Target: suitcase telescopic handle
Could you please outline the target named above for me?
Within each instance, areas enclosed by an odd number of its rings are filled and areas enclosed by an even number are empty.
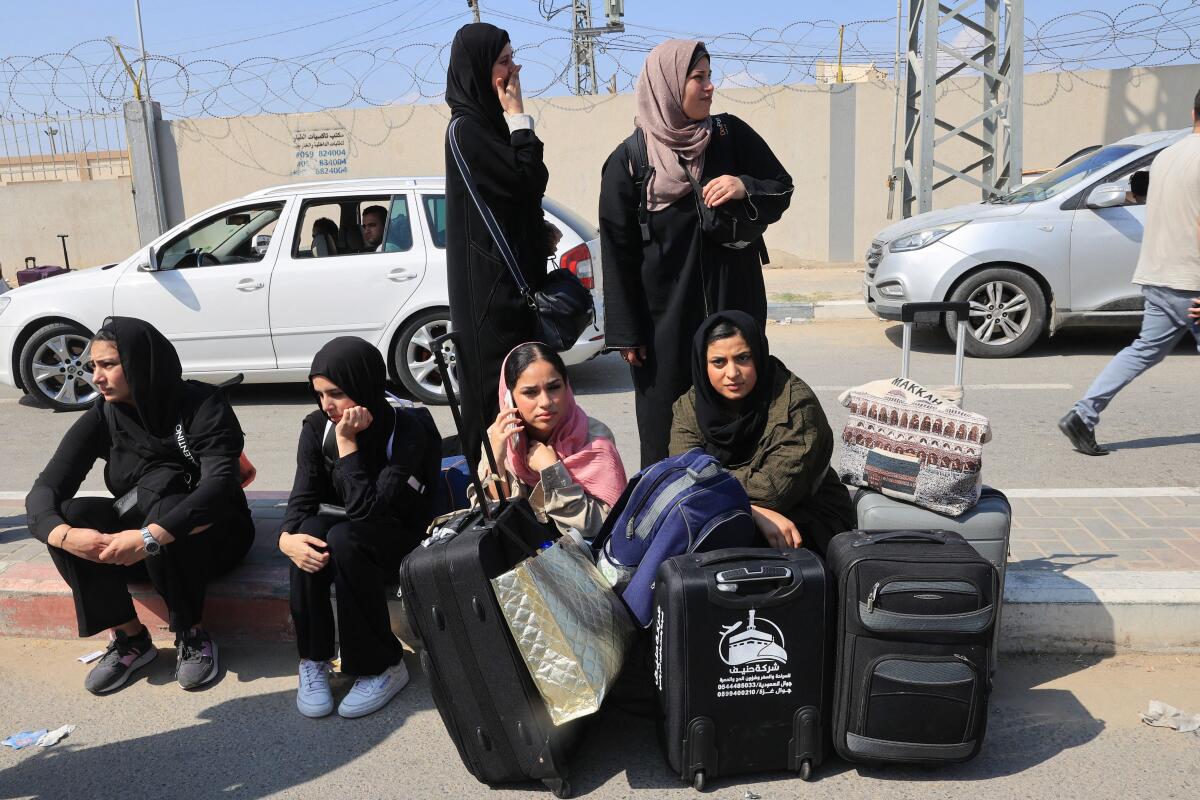
[[[465,430],[458,399],[453,387],[453,382],[443,349],[446,344],[453,344],[457,350],[461,348],[461,342],[456,333],[452,331],[434,339],[430,346],[440,374],[455,425],[461,439],[465,437]],[[468,471],[477,493],[480,507],[486,519],[493,519],[487,497],[477,471],[468,461]],[[482,443],[493,476],[499,475],[497,462],[488,437],[485,432]],[[504,506],[504,499],[498,497],[499,505]]]
[[[758,587],[792,582],[793,572],[788,567],[763,565],[758,567],[741,567],[722,571],[716,574],[717,590],[725,592],[736,592],[741,586]]]
[[[970,312],[970,303],[965,301],[952,302],[918,302],[902,304],[900,309],[903,326],[903,337],[901,377],[907,379],[909,375],[910,364],[912,327],[919,313],[952,313],[956,315],[957,323],[954,386],[963,386],[963,369],[965,357],[965,346],[966,328]]]

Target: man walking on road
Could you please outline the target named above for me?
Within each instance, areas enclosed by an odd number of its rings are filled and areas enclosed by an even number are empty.
[[[1191,135],[1163,150],[1152,163],[1143,240],[1133,283],[1141,285],[1146,310],[1139,337],[1115,357],[1089,387],[1084,397],[1058,422],[1059,427],[1078,451],[1095,457],[1111,452],[1096,442],[1094,431],[1100,415],[1117,393],[1142,373],[1162,360],[1190,329],[1200,351],[1200,321],[1193,315],[1200,297],[1200,93],[1196,95],[1192,111],[1193,127]]]

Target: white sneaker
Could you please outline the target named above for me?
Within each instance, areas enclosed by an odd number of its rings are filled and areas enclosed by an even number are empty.
[[[301,659],[299,669],[299,685],[296,701],[298,710],[305,716],[312,718],[324,717],[333,711],[333,701],[329,681],[329,662]]]
[[[409,682],[409,673],[403,661],[375,676],[366,676],[357,678],[349,693],[345,696],[338,708],[339,715],[345,718],[354,718],[364,716],[377,711],[389,702]]]

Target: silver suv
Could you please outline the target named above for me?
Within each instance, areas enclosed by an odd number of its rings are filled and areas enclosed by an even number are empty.
[[[1145,218],[1145,196],[1132,194],[1130,183],[1135,173],[1146,170],[1160,151],[1191,132],[1185,130],[1141,134],[1081,154],[1008,194],[982,203],[965,205],[915,216],[879,231],[867,253],[863,292],[866,305],[880,319],[899,320],[902,303],[930,301],[968,301],[971,305],[966,352],[978,357],[1009,357],[1023,352],[1047,330],[1050,334],[1070,326],[1138,325],[1143,311],[1139,288],[1130,282],[1138,259]],[[933,316],[920,321],[944,324],[952,339],[957,331],[954,321]]]

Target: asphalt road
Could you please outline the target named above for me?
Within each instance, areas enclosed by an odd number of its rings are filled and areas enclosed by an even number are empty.
[[[1200,483],[1200,415],[1195,397],[1200,361],[1188,338],[1171,356],[1121,393],[1102,420],[1097,437],[1118,450],[1107,457],[1091,458],[1073,452],[1055,424],[1114,354],[1132,339],[1133,333],[1067,332],[1037,346],[1020,358],[1001,360],[969,359],[966,366],[967,407],[990,417],[995,438],[985,451],[985,481],[1002,488],[1194,486]],[[899,373],[901,326],[873,320],[830,320],[768,327],[772,352],[816,389],[835,430],[839,432],[846,415],[836,398],[843,388]],[[311,410],[311,397],[302,384],[238,386],[231,395],[247,437],[247,452],[260,471],[255,490],[290,489],[300,420]],[[29,406],[14,389],[0,389],[0,429],[4,444],[0,454],[0,491],[25,492],[75,417]],[[611,425],[629,473],[637,471],[638,447],[628,368],[611,354],[571,370],[577,395],[589,413]],[[953,350],[940,330],[918,330],[915,335],[912,377],[931,386],[952,382]],[[434,414],[444,433],[453,431],[449,410],[436,407]],[[94,469],[84,488],[103,489],[100,469]]]
[[[4,675],[0,720],[2,733],[74,723],[78,729],[57,746],[13,751],[0,747],[0,798],[159,800],[166,797],[254,799],[261,798],[551,798],[550,793],[531,783],[490,791],[466,773],[434,707],[426,678],[415,671],[412,684],[381,712],[356,720],[302,718],[295,709],[295,656],[291,645],[223,645],[224,677],[201,692],[185,693],[170,679],[175,654],[169,646],[133,681],[111,697],[94,698],[81,689],[87,667],[74,661],[95,643],[0,639],[0,675]],[[705,795],[724,800],[797,798],[837,800],[927,798],[1098,800],[1195,797],[1200,785],[1197,735],[1144,726],[1137,716],[1153,698],[1190,711],[1200,711],[1199,656],[1125,656],[1104,661],[1041,658],[1002,661],[991,703],[987,736],[981,756],[968,764],[938,769],[903,768],[859,769],[833,758],[816,771],[816,781],[804,785],[787,773],[736,776],[715,781]],[[651,720],[607,709],[594,721],[569,765],[575,796],[607,800],[617,798],[699,797],[665,767]],[[338,681],[335,696],[348,688]]]

